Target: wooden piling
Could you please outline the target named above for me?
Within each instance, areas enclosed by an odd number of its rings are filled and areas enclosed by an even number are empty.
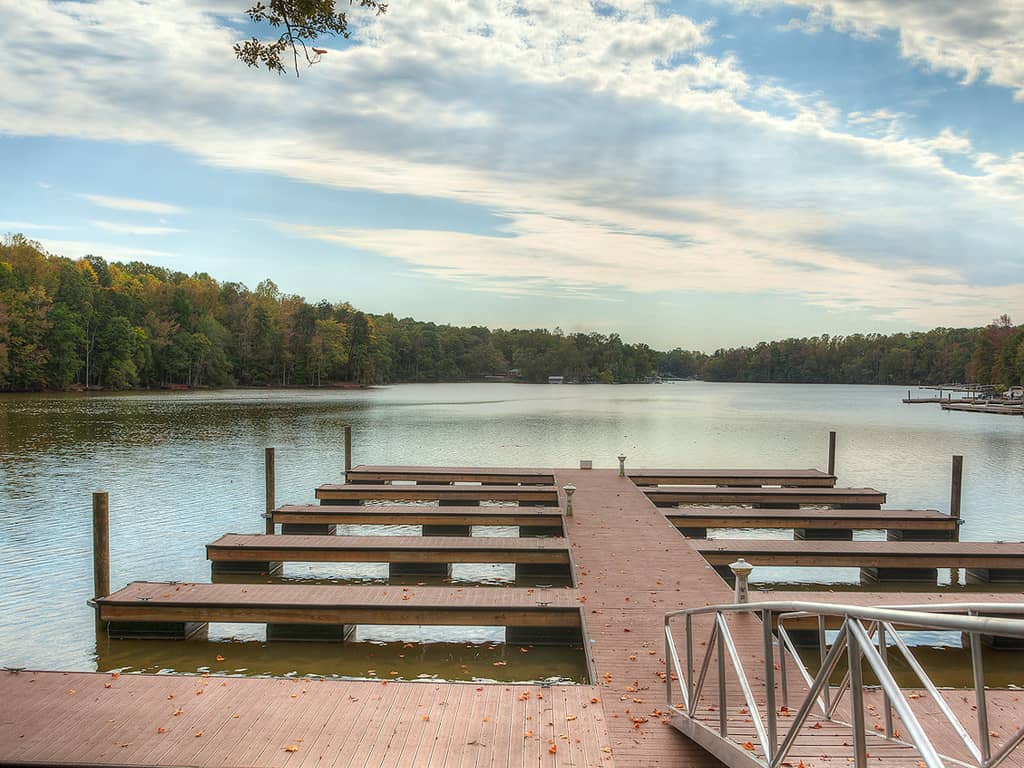
[[[962,481],[963,455],[953,455],[952,460],[951,493],[950,500],[950,516],[959,520],[961,515]],[[960,541],[959,525],[954,532],[954,541]]]
[[[827,471],[829,475],[835,475],[835,464],[836,442],[836,431],[830,431],[829,434],[828,450]]]
[[[351,426],[347,425],[344,428],[345,458],[345,463],[346,483],[347,481],[348,472],[352,469],[352,439]]]
[[[276,482],[275,453],[275,448],[268,446],[265,450],[265,533],[271,535],[275,533],[275,528],[272,516],[275,508]]]
[[[94,598],[107,597],[110,593],[109,521],[109,507],[108,492],[93,492],[92,506],[93,514],[93,553],[94,575]],[[99,618],[99,610],[96,614],[97,630],[103,629],[103,624]]]

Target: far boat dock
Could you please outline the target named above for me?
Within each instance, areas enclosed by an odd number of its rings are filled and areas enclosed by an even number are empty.
[[[980,755],[1009,755],[1009,764],[1022,765],[1019,691],[985,690],[982,645],[1010,647],[1024,635],[1024,607],[1013,594],[945,595],[935,584],[935,567],[966,568],[973,578],[1024,583],[1024,544],[958,542],[960,463],[954,462],[950,510],[884,510],[884,491],[836,487],[833,458],[829,470],[625,469],[625,456],[616,469],[354,467],[343,482],[318,487],[319,506],[276,505],[269,460],[265,533],[226,534],[206,547],[213,572],[236,571],[231,583],[136,582],[112,591],[105,584],[106,496],[97,495],[97,630],[115,637],[200,637],[205,622],[265,623],[270,643],[305,638],[344,643],[358,624],[503,626],[513,647],[550,643],[582,648],[590,671],[590,686],[386,680],[263,679],[22,671],[0,674],[0,763],[25,765],[378,766],[737,766],[857,766],[945,766],[936,755],[957,755],[961,765],[986,765]],[[339,585],[245,582],[244,572],[270,573],[282,562],[387,562],[393,572],[443,573],[459,562],[515,563],[516,586]],[[925,676],[907,689],[893,688],[878,632],[898,643],[887,653],[902,654],[902,627],[961,628],[970,641],[983,704],[972,691],[937,691]],[[874,572],[875,583],[927,576],[931,591],[911,594],[868,592],[800,594],[779,590],[747,596],[748,563],[852,566]],[[799,530],[795,540],[709,539],[684,535],[732,527]],[[422,536],[337,536],[333,526],[392,524],[397,521],[424,526]],[[973,722],[978,760],[964,754],[946,716]],[[807,669],[794,647],[810,640],[824,650],[825,670]],[[519,538],[474,536],[474,524],[521,525]],[[855,660],[845,683],[827,683],[840,655]],[[882,679],[884,694],[863,690],[861,660]],[[849,541],[851,531],[887,530],[889,541]],[[543,582],[552,575],[564,576],[565,587]]]

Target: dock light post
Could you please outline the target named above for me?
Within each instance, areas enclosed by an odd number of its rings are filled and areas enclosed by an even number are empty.
[[[952,460],[951,488],[950,509],[950,516],[960,521],[961,518],[962,483],[963,461],[963,455],[953,455]],[[954,537],[956,541],[960,540],[959,524],[954,533]]]
[[[625,470],[624,466],[626,458],[626,455],[621,454],[617,457],[619,462],[619,476],[624,478],[625,474]]]
[[[563,488],[566,494],[566,507],[565,512],[566,516],[573,516],[573,495],[576,489],[575,485],[567,484]]]
[[[734,602],[738,604],[747,603],[749,598],[748,579],[754,567],[742,558],[730,564],[729,567],[735,577]]]

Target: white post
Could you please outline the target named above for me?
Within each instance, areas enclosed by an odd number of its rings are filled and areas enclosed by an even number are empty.
[[[735,562],[731,563],[729,566],[735,578],[734,602],[738,604],[747,603],[749,598],[748,583],[748,579],[754,567],[742,558],[740,558]]]
[[[566,494],[566,508],[565,512],[566,516],[573,516],[573,495],[576,489],[572,484],[566,484],[563,488]]]
[[[624,478],[625,474],[624,464],[627,456],[621,454],[617,457],[619,462],[619,476]]]

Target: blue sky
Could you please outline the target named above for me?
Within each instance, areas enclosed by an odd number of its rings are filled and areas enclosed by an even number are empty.
[[[627,340],[707,350],[769,338],[982,324],[1004,312],[1024,318],[1024,7],[1016,0],[753,0],[550,2],[538,0],[427,0],[392,4],[386,17],[358,17],[351,40],[328,42],[330,52],[298,79],[249,70],[233,59],[231,44],[250,31],[235,0],[35,2],[0,1],[6,23],[0,31],[0,232],[22,232],[60,255],[136,259],[253,285],[269,276],[285,292],[438,322],[619,332]]]

